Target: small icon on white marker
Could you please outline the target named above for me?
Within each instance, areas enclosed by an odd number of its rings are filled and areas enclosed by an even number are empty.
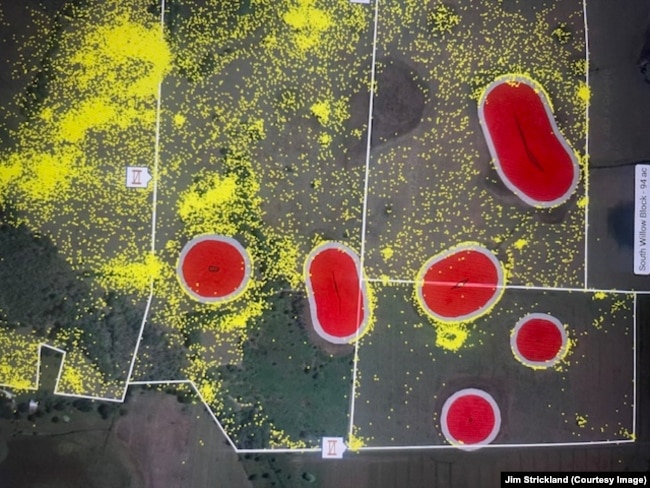
[[[131,188],[146,188],[149,182],[152,178],[147,167],[142,167],[128,166],[126,169],[126,187]]]
[[[337,459],[342,459],[344,453],[347,449],[343,437],[322,437],[322,458]]]

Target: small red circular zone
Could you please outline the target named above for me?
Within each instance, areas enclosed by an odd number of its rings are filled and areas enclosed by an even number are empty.
[[[178,269],[179,275],[182,283],[194,298],[205,301],[216,301],[223,300],[235,294],[243,288],[249,271],[248,258],[244,249],[238,242],[233,239],[222,236],[202,236],[189,242],[182,251]]]
[[[547,367],[552,365],[562,357],[567,345],[567,336],[563,324],[556,318],[547,314],[536,313],[525,316],[517,323],[513,331],[511,339],[511,347],[516,357],[525,364],[534,367]]]
[[[366,322],[367,306],[367,297],[360,283],[359,271],[355,254],[345,246],[335,243],[328,243],[312,252],[307,261],[306,278],[312,318],[316,331],[323,337],[331,342],[340,343],[348,342],[358,336],[360,330]]]
[[[547,361],[556,357],[562,346],[562,336],[556,326],[552,323],[546,320],[540,319],[531,319],[525,323],[519,331],[516,340],[518,349],[522,356],[532,361]]]
[[[476,246],[468,246],[448,253],[432,260],[425,267],[421,279],[422,283],[419,292],[424,305],[434,317],[444,320],[466,320],[475,318],[496,302],[499,296],[499,288],[502,284],[503,276],[501,267],[495,256],[486,249]]]
[[[444,404],[441,419],[443,433],[450,443],[469,449],[478,447],[494,440],[500,428],[501,417],[499,409],[493,398],[484,391],[475,389],[466,389],[458,392],[451,396]]]

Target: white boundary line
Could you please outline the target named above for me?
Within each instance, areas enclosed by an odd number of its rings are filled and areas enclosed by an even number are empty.
[[[368,121],[365,168],[364,183],[364,193],[362,209],[361,237],[360,254],[360,267],[363,271],[365,254],[365,237],[367,225],[367,213],[369,186],[369,181],[371,150],[372,125],[373,117],[375,82],[376,62],[376,49],[377,39],[379,0],[375,0],[373,33],[372,56],[371,64]],[[360,270],[360,279],[364,278]]]
[[[139,350],[147,320],[150,310],[151,304],[153,300],[153,279],[150,285],[150,293],[147,302],[136,344],[127,377],[127,382],[124,389],[121,400],[122,402],[126,398],[129,382],[132,376]]]
[[[633,352],[634,356],[633,365],[633,407],[632,430],[633,437],[636,439],[637,415],[638,410],[637,407],[637,391],[638,387],[637,382],[637,363],[638,359],[637,340],[637,329],[638,325],[637,320],[637,293],[634,294],[633,311]]]
[[[528,291],[546,291],[591,293],[603,292],[609,294],[620,294],[637,295],[650,294],[650,290],[632,290],[610,289],[587,288],[555,287],[532,286],[524,285],[515,285],[505,284],[507,285],[495,286],[498,288]],[[368,278],[364,281],[371,283],[379,283],[388,285],[395,284],[399,284],[414,285],[420,283],[420,281],[403,279],[394,279],[384,280],[377,278]]]
[[[161,80],[158,85],[156,105],[155,140],[154,153],[153,183],[152,198],[151,244],[151,253],[154,254],[156,249],[155,245],[156,235],[157,213],[157,198],[159,171],[160,149],[160,119],[162,99],[162,85],[163,81]],[[137,340],[135,347],[121,400],[123,402],[126,397],[130,380],[134,369],[147,320],[153,299],[154,293],[154,280],[152,276],[150,283],[150,291]],[[165,0],[161,0],[160,33],[162,39],[164,40],[164,28]]]
[[[294,448],[296,449],[289,448],[267,449],[235,449],[237,454],[260,454],[283,453],[298,454],[310,452],[321,452],[323,448],[319,447],[314,448]]]
[[[517,444],[492,444],[482,445],[479,450],[517,448],[552,447],[569,447],[620,444],[625,444],[632,443],[635,441],[628,439],[620,440],[585,441],[571,442],[545,443]],[[459,447],[447,444],[442,445],[418,445],[396,446],[378,446],[374,447],[368,446],[359,448],[359,451],[385,451],[420,450],[430,450],[443,449],[459,451]]]
[[[149,381],[130,381],[128,386],[153,386],[157,385],[180,384],[194,384],[189,380],[153,380]]]
[[[378,23],[379,0],[375,0],[373,31],[372,53],[370,77],[370,84],[367,137],[364,182],[364,193],[362,209],[361,238],[359,265],[359,277],[360,289],[363,290],[365,281],[364,274],[365,238],[367,223],[367,211],[369,187],[369,181],[371,150],[372,124],[374,103],[375,80],[376,62],[376,54]],[[358,373],[359,349],[359,331],[357,331],[357,336],[355,341],[351,391],[350,396],[348,439],[353,435],[354,427],[354,420],[356,388]],[[367,308],[366,313],[370,316],[371,311]]]
[[[153,298],[154,281],[152,276],[149,287],[149,293],[138,336],[133,352],[129,370],[121,397],[117,398],[94,396],[59,391],[59,386],[65,363],[67,352],[61,349],[45,343],[39,343],[35,386],[27,389],[36,391],[40,385],[41,352],[43,347],[53,350],[63,355],[57,376],[53,393],[61,396],[77,398],[83,398],[100,401],[123,403],[126,397],[129,385],[129,381],[133,372],[144,330]],[[160,153],[159,149],[160,135],[160,120],[162,89],[162,79],[158,86],[158,95],[156,103],[156,113],[154,159],[152,201],[151,242],[151,252],[155,253],[155,244],[157,216],[156,212],[157,200],[157,184]],[[160,33],[164,37],[164,24],[165,0],[161,0]]]
[[[158,86],[157,102],[156,107],[155,145],[154,154],[154,159],[152,201],[152,219],[151,242],[151,253],[155,252],[156,227],[157,219],[157,195],[159,171],[159,162],[160,156],[159,152],[160,132],[160,119],[162,90],[162,80]]]
[[[589,146],[590,100],[587,98],[585,110],[585,156],[583,172],[585,181],[585,190],[584,194],[586,200],[584,220],[584,288],[588,289],[588,265],[589,211]],[[584,25],[585,57],[586,62],[585,73],[585,84],[590,91],[590,78],[589,73],[590,65],[589,42],[587,14],[587,0],[583,0],[583,17]]]
[[[190,380],[170,380],[168,381],[137,381],[129,382],[128,386],[134,385],[135,386],[158,386],[176,384],[187,384],[192,388],[199,399],[210,416],[214,421],[219,429],[235,452],[240,452],[217,418],[214,413],[200,393],[194,382]]]

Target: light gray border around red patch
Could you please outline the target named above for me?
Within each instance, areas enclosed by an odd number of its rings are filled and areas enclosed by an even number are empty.
[[[360,260],[356,252],[347,246],[337,242],[326,242],[313,249],[306,258],[304,266],[304,273],[311,318],[314,329],[320,337],[334,344],[348,344],[353,343],[365,333],[369,323],[370,316],[368,292],[366,284],[360,271]],[[363,320],[354,334],[342,337],[333,336],[325,331],[319,321],[317,315],[317,309],[309,271],[310,264],[315,256],[319,253],[328,249],[336,249],[345,253],[352,258],[356,268],[359,281],[359,288],[362,294],[364,315]]]
[[[447,441],[455,447],[468,451],[472,451],[491,443],[497,436],[500,430],[501,424],[501,413],[497,403],[490,394],[482,390],[474,388],[467,388],[458,391],[451,395],[445,402],[441,411],[440,422],[441,429]],[[454,401],[465,395],[473,395],[481,397],[489,403],[493,410],[494,414],[494,425],[489,435],[483,440],[479,442],[470,444],[466,444],[454,438],[450,433],[447,421],[448,413]]]
[[[184,245],[180,253],[176,269],[176,274],[180,284],[184,290],[194,299],[202,303],[214,304],[231,301],[244,291],[250,281],[252,265],[250,256],[244,247],[235,239],[231,237],[215,234],[204,234],[193,238]],[[223,242],[231,245],[239,251],[243,258],[245,267],[244,272],[244,277],[240,285],[232,292],[227,295],[212,298],[208,298],[198,294],[187,284],[182,271],[182,267],[186,256],[192,247],[201,242],[208,241],[214,241]]]
[[[539,208],[549,208],[561,205],[569,199],[576,189],[580,178],[580,168],[574,151],[559,129],[551,106],[546,93],[541,84],[530,78],[520,75],[505,75],[497,78],[488,85],[480,97],[478,108],[478,116],[485,139],[497,173],[507,188],[528,205]],[[491,135],[486,123],[484,113],[484,105],[489,94],[494,88],[505,83],[522,83],[533,89],[540,99],[545,110],[554,134],[570,157],[574,170],[573,180],[568,190],[560,197],[554,200],[546,202],[533,199],[524,194],[518,187],[511,182],[502,169]]]
[[[488,249],[478,244],[468,243],[458,245],[451,248],[428,259],[422,266],[418,274],[418,279],[416,285],[416,292],[418,296],[418,300],[426,309],[426,313],[430,314],[433,318],[442,322],[449,323],[467,322],[478,318],[482,315],[486,313],[500,300],[505,283],[504,271],[501,263],[495,255]],[[455,317],[444,317],[435,312],[429,307],[424,299],[422,290],[425,283],[424,278],[428,269],[434,264],[452,255],[467,250],[476,251],[486,256],[494,265],[497,270],[497,281],[494,294],[487,303],[476,311],[471,313]]]
[[[511,349],[515,358],[523,364],[534,369],[545,369],[555,365],[565,356],[568,349],[568,335],[564,326],[560,320],[550,314],[542,313],[530,313],[519,319],[512,331],[510,337],[510,341]],[[532,361],[525,358],[520,352],[516,342],[516,338],[519,331],[524,324],[531,319],[542,319],[550,322],[557,327],[561,334],[562,338],[562,344],[559,351],[554,358],[547,361]]]

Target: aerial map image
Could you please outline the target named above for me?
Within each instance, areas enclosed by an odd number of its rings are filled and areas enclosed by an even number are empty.
[[[650,482],[650,0],[0,0],[0,488],[477,488],[539,486],[647,486]]]

